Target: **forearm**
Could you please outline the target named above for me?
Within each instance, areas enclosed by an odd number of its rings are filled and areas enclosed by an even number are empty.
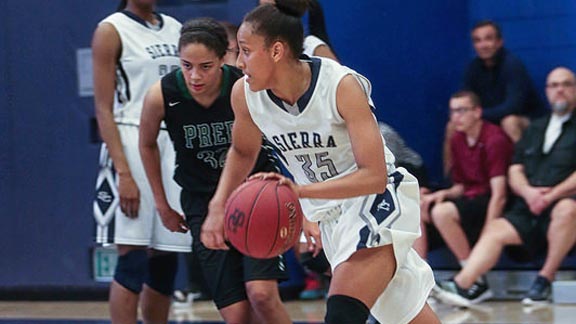
[[[122,143],[118,129],[113,117],[112,111],[104,108],[97,108],[96,113],[100,134],[106,146],[114,165],[116,172],[121,175],[130,175],[130,169],[124,153]]]
[[[524,174],[523,170],[523,166],[518,164],[514,164],[509,169],[509,184],[514,194],[524,198],[526,190],[532,187],[531,186],[528,181],[528,180]]]
[[[464,186],[465,185],[456,183],[451,187],[447,189],[442,190],[439,192],[443,192],[445,198],[454,199],[461,197],[464,193]]]
[[[377,193],[382,193],[385,191],[387,182],[386,169],[381,172],[365,169],[360,169],[352,173],[341,178],[299,186],[300,198],[340,199]]]
[[[159,210],[166,210],[171,208],[168,203],[163,185],[160,162],[160,156],[157,144],[154,142],[153,144],[139,145],[140,154],[145,171],[153,194],[156,207]]]
[[[493,194],[490,199],[489,202],[487,210],[486,218],[486,222],[496,219],[502,216],[502,213],[507,200],[506,195],[502,194]]]
[[[551,202],[559,200],[568,197],[576,195],[576,172],[573,172],[570,176],[556,186],[552,187],[551,191],[547,195]]]

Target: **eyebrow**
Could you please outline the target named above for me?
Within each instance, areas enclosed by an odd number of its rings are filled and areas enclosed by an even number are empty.
[[[201,62],[197,64],[199,65],[214,64],[214,61],[204,61],[206,62]],[[194,64],[189,61],[182,58],[180,60],[186,63],[193,65]]]

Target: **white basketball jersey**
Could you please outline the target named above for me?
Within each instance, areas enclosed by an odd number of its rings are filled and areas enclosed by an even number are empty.
[[[327,44],[319,38],[313,35],[309,35],[304,38],[303,49],[303,54],[304,54],[308,56],[314,56],[314,52],[316,48],[323,45],[327,46]]]
[[[122,48],[116,71],[116,88],[114,110],[115,121],[118,123],[139,125],[143,102],[146,93],[151,86],[163,76],[179,66],[178,40],[179,40],[181,24],[172,17],[160,14],[161,26],[157,30],[146,26],[145,21],[140,21],[122,12],[117,12],[104,19],[99,23],[109,23],[113,25],[120,36]]]
[[[368,102],[373,107],[370,97],[371,87],[370,82],[364,77],[353,70],[329,59],[315,57],[310,59],[312,63],[312,79],[310,89],[303,97],[309,97],[308,102],[297,102],[301,107],[290,107],[287,103],[281,102],[268,90],[254,92],[249,89],[249,85],[245,81],[245,90],[247,103],[252,119],[268,139],[275,147],[280,159],[293,176],[297,184],[308,184],[341,177],[357,170],[347,127],[337,108],[336,95],[338,85],[343,77],[349,74],[354,75],[366,93]],[[342,202],[334,199],[301,199],[302,206],[306,215],[312,219],[318,218],[317,213],[326,212]],[[385,147],[388,174],[394,172],[394,155]]]

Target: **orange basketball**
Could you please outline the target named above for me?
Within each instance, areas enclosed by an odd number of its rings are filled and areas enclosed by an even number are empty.
[[[283,253],[293,246],[298,241],[302,228],[303,214],[297,196],[289,186],[279,184],[277,180],[264,180],[254,179],[246,182],[237,188],[227,200],[225,216],[225,232],[228,239],[235,248],[245,255],[256,258],[270,258],[275,257]]]

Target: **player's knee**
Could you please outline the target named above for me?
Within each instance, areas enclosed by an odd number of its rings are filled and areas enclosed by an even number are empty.
[[[368,318],[370,312],[368,307],[358,299],[349,296],[341,295],[331,295],[327,301],[327,310],[325,318],[325,324],[365,324]]]
[[[148,265],[148,274],[145,281],[148,287],[166,296],[171,296],[174,290],[174,283],[178,265],[178,257],[177,253],[163,253],[149,258]]]
[[[246,285],[246,293],[251,305],[255,308],[262,310],[268,309],[274,306],[274,305],[279,299],[277,284],[276,282],[249,281]]]
[[[114,278],[117,283],[129,290],[137,294],[141,292],[143,283],[146,276],[147,268],[147,251],[140,249],[136,250],[133,250],[125,254],[118,257]]]

